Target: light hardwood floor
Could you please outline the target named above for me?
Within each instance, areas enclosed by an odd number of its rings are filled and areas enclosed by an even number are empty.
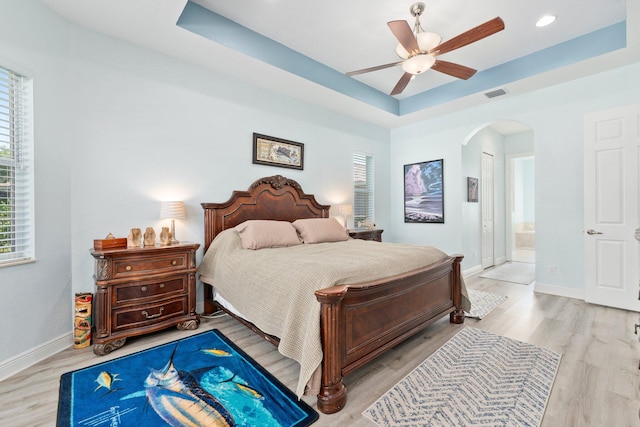
[[[588,304],[578,300],[533,293],[533,287],[473,277],[466,280],[468,288],[507,295],[509,299],[482,320],[467,319],[464,326],[449,324],[448,317],[435,323],[413,338],[395,348],[344,379],[348,390],[347,407],[337,414],[321,416],[314,426],[374,426],[360,414],[373,402],[466,325],[548,348],[563,354],[560,366],[542,423],[542,427],[571,426],[640,426],[640,373],[638,366],[640,346],[632,328],[640,316],[636,313]],[[218,319],[204,319],[198,331],[188,332],[171,329],[150,335],[129,340],[125,346],[108,356],[96,357],[90,349],[68,349],[0,383],[0,426],[54,426],[57,408],[59,379],[63,373],[134,352],[155,345],[213,328],[221,331],[292,390],[296,386],[297,363],[280,355],[274,347],[226,316]],[[308,403],[315,407],[315,398],[304,398]]]

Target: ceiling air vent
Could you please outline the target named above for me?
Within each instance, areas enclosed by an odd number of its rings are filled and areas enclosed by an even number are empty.
[[[496,89],[498,90],[491,91],[484,94],[485,96],[489,98],[493,98],[497,97],[502,96],[508,93],[506,90],[502,89]]]

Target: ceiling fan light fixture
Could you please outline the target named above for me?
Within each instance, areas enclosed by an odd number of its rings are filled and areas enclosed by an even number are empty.
[[[428,52],[432,49],[439,45],[442,39],[438,34],[430,32],[419,32],[416,37],[420,50],[424,52]]]
[[[442,39],[438,34],[430,32],[421,31],[417,33],[416,38],[417,43],[419,48],[421,52],[428,52],[432,49],[439,45]],[[400,42],[396,47],[395,52],[400,58],[405,60],[409,58],[410,55]]]
[[[395,51],[398,56],[402,59],[408,59],[410,55],[409,54],[400,43],[399,43],[396,48]]]
[[[423,73],[432,67],[435,62],[435,58],[429,54],[418,54],[404,61],[402,65],[403,70],[406,72],[414,75]]]

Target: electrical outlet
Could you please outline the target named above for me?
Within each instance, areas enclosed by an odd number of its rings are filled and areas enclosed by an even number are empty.
[[[548,268],[548,273],[554,275],[552,274],[556,274],[556,266],[554,265],[549,265]]]

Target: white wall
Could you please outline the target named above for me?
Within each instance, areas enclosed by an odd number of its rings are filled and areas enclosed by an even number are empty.
[[[66,344],[71,343],[71,314],[72,306],[70,225],[71,213],[69,186],[70,179],[69,94],[68,27],[55,14],[35,1],[9,0],[0,4],[0,63],[7,67],[13,67],[33,78],[34,93],[35,229],[35,263],[0,268],[0,357],[0,361],[4,361],[63,336]]]
[[[494,100],[481,107],[458,112],[394,130],[391,134],[391,218],[394,225],[393,238],[398,241],[428,242],[453,253],[462,253],[465,248],[461,223],[461,207],[466,195],[461,189],[462,165],[460,160],[462,143],[479,128],[496,120],[516,120],[531,127],[534,136],[536,207],[536,290],[578,297],[583,295],[584,260],[583,252],[583,118],[585,113],[635,103],[640,96],[640,87],[637,83],[640,64],[631,65],[523,95]],[[444,156],[446,181],[455,185],[445,185],[446,224],[442,225],[406,224],[402,223],[402,183],[399,172],[404,164]],[[557,266],[555,275],[549,272],[550,265]]]
[[[235,189],[246,190],[255,179],[279,173],[298,181],[304,190],[315,194],[321,204],[338,204],[352,199],[352,152],[358,150],[373,154],[375,159],[377,212],[376,219],[381,226],[388,224],[388,131],[265,91],[248,87],[240,82],[118,41],[74,26],[71,34],[75,79],[73,158],[72,177],[73,291],[92,291],[93,262],[88,250],[94,238],[101,238],[110,232],[117,236],[126,236],[132,227],[145,228],[150,225],[158,231],[166,222],[159,219],[160,200],[175,199],[186,201],[187,219],[175,222],[178,239],[203,243],[203,213],[200,203],[226,201]],[[262,133],[304,143],[304,170],[300,171],[252,164],[252,132]]]

